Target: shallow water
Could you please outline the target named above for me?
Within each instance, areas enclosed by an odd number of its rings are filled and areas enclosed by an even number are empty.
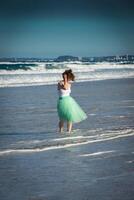
[[[23,87],[1,88],[0,91],[0,175],[0,195],[3,200],[24,200],[67,199],[78,200],[93,199],[91,200],[108,199],[123,199],[128,200],[133,199],[133,191],[131,186],[134,184],[133,177],[134,150],[133,146],[134,134],[134,79],[122,79],[118,80],[113,80],[101,81],[78,83],[74,83],[72,90],[72,95],[85,111],[88,115],[88,119],[80,123],[74,125],[71,135],[65,131],[61,134],[57,132],[58,118],[56,109],[57,97],[56,85]]]
[[[0,109],[1,113],[0,124],[0,150],[7,149],[9,150],[23,148],[29,149],[34,148],[45,148],[52,145],[57,145],[57,143],[51,142],[54,138],[72,137],[66,133],[66,126],[65,128],[65,132],[63,135],[58,133],[58,117],[56,107],[58,95],[56,85],[51,86],[45,86],[10,88],[1,88],[0,97]],[[96,139],[100,135],[103,133],[105,134],[109,134],[109,138],[115,131],[115,134],[122,134],[126,131],[131,133],[134,128],[134,79],[123,79],[121,80],[115,80],[103,81],[80,83],[74,83],[72,90],[72,95],[75,99],[81,106],[88,115],[88,119],[80,123],[74,124],[73,136],[74,136],[79,136],[83,138],[78,138],[78,141],[83,140],[84,137],[91,136]],[[67,144],[72,142],[65,140],[65,143],[62,139],[62,145]],[[76,141],[75,137],[74,140],[70,140],[76,143],[75,139]],[[58,142],[60,146],[60,139]]]

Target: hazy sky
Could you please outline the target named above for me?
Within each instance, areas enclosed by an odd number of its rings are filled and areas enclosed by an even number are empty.
[[[60,55],[89,56],[95,56],[125,54],[134,54],[134,0],[56,0],[2,0],[0,7],[0,57],[9,57],[13,56],[18,57],[56,57]]]

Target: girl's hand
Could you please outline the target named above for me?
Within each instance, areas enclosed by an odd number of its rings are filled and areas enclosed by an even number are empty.
[[[57,88],[58,88],[59,91],[61,88],[64,88],[63,82],[61,81],[59,81],[58,84]]]

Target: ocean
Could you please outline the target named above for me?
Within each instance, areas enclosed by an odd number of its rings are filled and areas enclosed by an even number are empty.
[[[5,200],[91,200],[111,200],[115,199],[122,200],[133,200],[134,192],[133,193],[134,175],[133,167],[134,161],[134,78],[134,65],[117,64],[109,63],[92,64],[72,63],[53,63],[25,63],[11,63],[1,64],[0,77],[0,199]],[[71,68],[74,72],[76,76],[76,80],[72,85],[72,96],[80,105],[87,114],[88,118],[82,122],[74,124],[72,134],[66,133],[66,124],[63,133],[58,133],[58,117],[56,108],[58,96],[57,85],[57,81],[61,79],[61,74],[66,68]]]
[[[65,69],[69,69],[71,68],[74,72],[76,76],[76,82],[85,81],[93,81],[111,79],[127,78],[131,78],[134,77],[134,64],[130,64],[116,63],[102,62],[92,63],[88,62],[86,63],[78,61],[72,62],[58,62],[51,61],[53,62],[6,62],[0,63],[0,87],[24,86],[37,85],[43,85],[54,84],[59,80],[61,79],[61,74]]]

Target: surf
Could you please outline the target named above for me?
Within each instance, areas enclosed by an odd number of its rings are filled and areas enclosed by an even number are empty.
[[[27,141],[24,142],[25,146],[25,147],[10,149],[1,150],[0,152],[0,156],[8,155],[14,153],[27,153],[42,152],[55,150],[67,148],[75,147],[83,145],[86,145],[94,143],[104,142],[112,140],[120,139],[122,138],[134,136],[134,130],[132,129],[125,129],[127,130],[123,130],[111,131],[99,134],[93,135],[86,135],[72,136],[68,136],[60,138],[54,138],[45,140]],[[36,145],[30,147],[30,143]],[[88,132],[88,130],[86,134],[90,134]],[[93,154],[91,155],[95,155],[97,154]],[[86,155],[84,156],[88,156],[90,155]]]

